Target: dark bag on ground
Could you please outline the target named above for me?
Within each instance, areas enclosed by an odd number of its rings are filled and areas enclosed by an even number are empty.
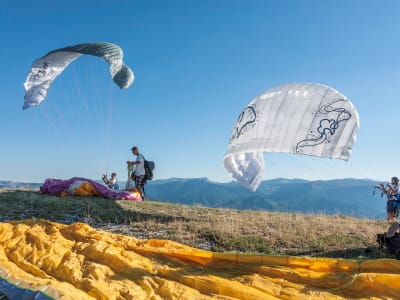
[[[377,240],[378,244],[383,248],[384,246],[389,254],[393,255],[398,259],[400,260],[400,234],[396,233],[393,237],[389,238],[386,238],[384,234],[378,234],[377,236]]]

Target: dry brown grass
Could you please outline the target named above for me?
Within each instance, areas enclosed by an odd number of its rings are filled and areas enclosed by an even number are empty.
[[[127,201],[113,201],[97,198],[83,198],[69,197],[61,198],[42,195],[34,191],[2,191],[0,195],[0,220],[5,221],[36,217],[64,223],[84,222],[98,229],[132,236],[143,239],[151,238],[172,240],[192,246],[213,251],[277,254],[306,255],[353,258],[358,257],[379,257],[383,255],[377,250],[375,235],[385,230],[388,225],[385,221],[362,219],[339,215],[331,216],[320,214],[283,213],[262,211],[243,211],[227,209],[217,209],[194,206],[179,205],[149,201],[138,203]]]

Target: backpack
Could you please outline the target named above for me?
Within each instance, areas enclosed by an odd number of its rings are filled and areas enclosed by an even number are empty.
[[[144,161],[145,175],[145,181],[152,180],[153,178],[153,171],[155,168],[155,163],[153,161],[149,161],[144,158],[144,155],[143,157]]]
[[[377,234],[377,241],[380,247],[380,249],[386,249],[386,252],[390,254],[390,255],[394,255],[399,261],[400,259],[400,234],[396,233],[393,237],[389,238],[385,237],[385,234]]]
[[[386,243],[386,247],[390,254],[394,255],[396,258],[400,260],[400,236],[397,232],[396,235],[388,239]]]

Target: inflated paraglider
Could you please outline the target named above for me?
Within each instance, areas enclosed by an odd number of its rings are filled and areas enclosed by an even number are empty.
[[[134,74],[132,70],[123,63],[123,52],[121,48],[115,44],[103,42],[93,42],[80,44],[58,49],[51,51],[41,58],[35,60],[24,84],[26,94],[23,109],[39,105],[45,99],[48,89],[57,76],[72,62],[82,55],[92,55],[104,58],[108,62],[111,75],[113,80],[121,89],[130,87],[134,80]]]
[[[343,94],[328,86],[312,83],[292,83],[272,88],[253,99],[241,112],[232,131],[229,144],[228,150],[224,158],[224,167],[238,183],[255,191],[261,182],[264,165],[263,152],[281,152],[347,160],[351,156],[352,147],[355,142],[359,126],[359,119],[357,111],[351,102]]]

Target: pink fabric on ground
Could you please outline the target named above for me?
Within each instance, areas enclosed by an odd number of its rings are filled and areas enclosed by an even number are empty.
[[[101,195],[102,197],[115,200],[122,199],[126,200],[139,201],[143,200],[139,197],[135,196],[134,193],[127,191],[114,191],[105,186],[90,179],[78,177],[74,177],[66,180],[58,179],[46,179],[44,183],[40,188],[40,191],[45,194],[54,195],[59,195],[63,192],[67,194],[72,196],[69,190],[70,185],[77,181],[83,181],[91,183],[95,188]]]

